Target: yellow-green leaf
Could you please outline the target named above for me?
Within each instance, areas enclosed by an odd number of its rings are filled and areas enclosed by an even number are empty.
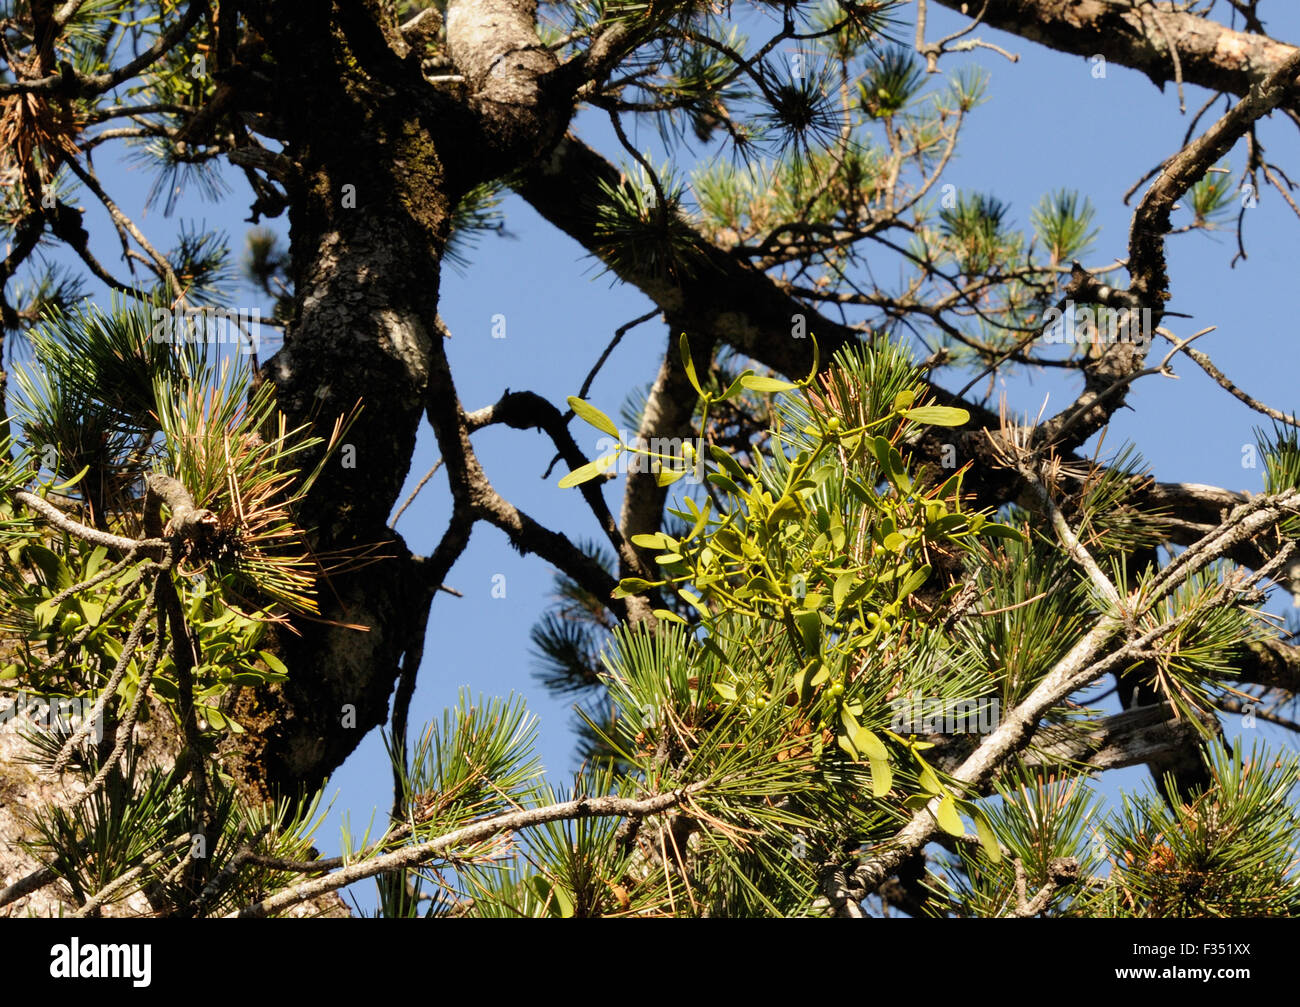
[[[52,599],[48,599],[35,606],[33,613],[36,625],[38,629],[48,628],[56,617],[60,607],[58,604],[52,604]]]
[[[98,572],[107,556],[107,548],[101,545],[96,547],[89,555],[86,560],[84,570],[84,579],[90,579]]]
[[[950,794],[941,799],[935,813],[936,819],[941,828],[950,835],[959,836],[964,835],[964,827],[954,799]]]
[[[727,451],[716,445],[710,445],[710,454],[718,465],[734,480],[743,480],[746,476],[745,470]]]
[[[705,393],[698,379],[689,347],[689,341],[687,335],[684,331],[679,338],[679,347],[685,371],[690,382],[701,398],[705,398]]]
[[[880,760],[888,762],[889,758],[888,752],[880,738],[867,728],[859,726],[853,736],[855,746],[874,762]]]
[[[621,598],[640,593],[650,588],[663,585],[664,581],[652,582],[640,578],[631,577],[622,579],[611,594],[611,598]]]
[[[820,348],[814,333],[809,333],[813,349],[813,357],[811,369],[808,375],[801,384],[805,387],[811,386],[818,373],[820,365]]]
[[[996,836],[986,815],[981,811],[974,811],[972,814],[978,838],[983,849],[993,863],[1000,863],[1002,859],[1002,852]]]
[[[969,412],[963,408],[940,406],[923,406],[907,409],[903,414],[906,418],[914,422],[932,425],[956,427],[966,424],[970,418]]]
[[[802,637],[806,651],[810,655],[817,655],[820,648],[821,626],[820,616],[817,611],[800,611],[793,614]]]
[[[693,539],[703,531],[707,525],[711,510],[712,504],[711,498],[706,497],[704,503],[704,507],[699,513],[690,532],[687,536],[688,541]]]
[[[557,484],[559,488],[570,488],[598,477],[613,468],[623,449],[621,449],[612,453],[585,464],[565,475]]]
[[[726,390],[720,398],[724,401],[730,399],[738,393],[743,385],[743,380],[747,377],[753,374],[752,370],[746,369],[737,376]]]
[[[584,400],[574,396],[568,396],[567,403],[576,415],[592,426],[617,438],[621,437],[618,429],[612,420],[607,415],[597,408]]]
[[[683,598],[705,617],[709,617],[712,614],[697,595],[688,590],[683,589],[679,592],[682,598]]]
[[[31,543],[26,546],[27,557],[40,569],[45,585],[55,592],[64,590],[72,585],[73,581],[68,567],[64,559],[50,549],[36,543]]]
[[[888,759],[874,759],[870,759],[872,792],[873,796],[877,798],[883,798],[888,794],[892,784],[892,770]]]
[[[917,394],[916,390],[906,390],[898,393],[893,400],[892,407],[895,411],[907,410],[915,399]]]
[[[925,583],[931,572],[930,564],[924,564],[910,574],[899,588],[898,600],[905,598]]]
[[[50,487],[56,492],[61,492],[75,486],[88,473],[90,466],[86,465],[75,475],[63,483]]]
[[[776,393],[788,391],[797,388],[797,384],[782,380],[758,375],[749,375],[741,379],[742,386],[752,391],[763,393]]]
[[[841,575],[836,579],[832,591],[834,605],[837,611],[842,607],[845,599],[854,585],[857,579],[855,574],[849,572]]]
[[[801,519],[804,514],[804,507],[797,497],[791,496],[783,496],[773,507],[767,518],[768,527],[772,527],[777,523],[784,521]]]

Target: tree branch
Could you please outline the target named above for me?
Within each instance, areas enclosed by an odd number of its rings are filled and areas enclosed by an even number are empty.
[[[1296,47],[1259,34],[1237,31],[1208,18],[1154,4],[1115,0],[990,0],[983,11],[983,23],[1057,50],[1089,58],[1095,55],[1145,73],[1159,88],[1176,75],[1169,43],[1177,49],[1182,80],[1217,91],[1243,95],[1297,52]],[[935,0],[943,6],[959,11],[969,0]],[[1288,105],[1295,108],[1300,95],[1298,89]]]
[[[303,882],[229,916],[236,917],[265,917],[306,900],[377,874],[416,866],[458,847],[480,843],[503,833],[513,832],[551,822],[589,817],[640,817],[659,813],[681,804],[687,797],[704,789],[706,783],[700,782],[682,789],[642,799],[627,799],[610,796],[578,799],[546,806],[503,814],[457,829],[438,838],[343,868],[325,877]]]
[[[100,74],[82,74],[65,63],[63,71],[40,79],[0,83],[0,96],[18,93],[60,93],[75,97],[91,98],[104,93],[137,75],[161,58],[183,39],[208,7],[206,0],[193,0],[181,19],[165,32],[146,50],[119,68]]]
[[[979,788],[1005,759],[1028,743],[1045,713],[1078,689],[1144,655],[1151,645],[1192,616],[1184,612],[1107,652],[1116,638],[1125,628],[1124,621],[1111,614],[1101,616],[1044,677],[1020,705],[1013,709],[952,775],[957,782]],[[1260,497],[1238,507],[1223,525],[1181,554],[1138,596],[1130,593],[1125,605],[1137,620],[1193,575],[1223,555],[1232,542],[1252,536],[1300,510],[1300,490],[1269,497]],[[934,814],[939,798],[935,798],[889,841],[876,847],[854,873],[857,888],[874,891],[903,860],[926,844],[939,828]]]

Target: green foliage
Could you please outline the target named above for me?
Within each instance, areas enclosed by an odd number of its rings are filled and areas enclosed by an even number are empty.
[[[205,387],[159,375],[154,390],[155,414],[163,439],[162,466],[182,482],[199,503],[216,514],[217,528],[213,545],[196,559],[210,567],[232,597],[254,606],[258,595],[291,611],[316,612],[314,595],[321,562],[306,549],[293,510],[309,490],[345,426],[337,424],[327,444],[304,429],[289,430],[274,404],[274,388],[269,382],[252,389],[248,369],[226,362]],[[303,472],[297,466],[302,458],[318,455],[311,470]]]
[[[825,869],[889,838],[917,810],[931,807],[937,831],[958,839],[957,855],[933,881],[928,912],[962,915],[1134,915],[1132,886],[1107,858],[1120,836],[1150,835],[1152,830],[1105,823],[1082,772],[1011,769],[985,790],[959,784],[950,774],[971,747],[952,736],[935,736],[900,714],[911,697],[925,697],[930,710],[1014,709],[1110,607],[1053,535],[1013,513],[1010,526],[963,506],[962,475],[914,469],[907,447],[927,426],[964,424],[964,411],[924,403],[917,374],[897,345],[882,341],[841,352],[825,375],[791,382],[738,372],[725,387],[703,376],[683,337],[680,348],[687,377],[700,397],[702,431],[710,413],[744,391],[777,396],[769,445],[746,466],[722,448],[710,447],[705,493],[684,492],[668,510],[675,524],[631,540],[654,559],[657,579],[623,578],[615,597],[656,591],[675,604],[655,611],[660,626],[614,629],[604,655],[607,709],[585,721],[601,764],[657,793],[708,781],[692,802],[691,822],[662,826],[677,847],[625,869],[621,890],[632,877],[682,915],[798,915],[818,912]],[[1142,626],[1171,625],[1142,666],[1150,684],[1198,723],[1233,652],[1255,637],[1256,617],[1224,596],[1225,572],[1211,566],[1144,615]],[[1125,574],[1122,557],[1158,542],[1161,515],[1133,505],[1133,490],[1143,483],[1140,461],[1125,447],[1104,470],[1084,473],[1069,506],[1096,557],[1115,566],[1112,579],[1141,594],[1152,573]],[[515,914],[566,914],[578,895],[556,895],[556,872],[479,895],[508,900]],[[565,654],[586,668],[601,630],[578,618]],[[1280,768],[1271,788],[1257,791],[1275,820],[1293,823]],[[1095,715],[1081,701],[1050,709],[1044,721],[1069,725]],[[962,582],[992,617],[958,618]],[[609,420],[593,406],[571,402],[580,417],[602,430]],[[1294,878],[1287,874],[1275,908],[1294,898]],[[590,672],[556,679],[589,689]],[[1156,815],[1154,799],[1140,813]]]
[[[1255,435],[1256,447],[1264,462],[1264,473],[1265,491],[1269,493],[1278,493],[1290,489],[1300,488],[1300,433],[1295,426],[1276,421],[1270,434],[1256,428]]]
[[[1216,229],[1230,210],[1236,191],[1229,171],[1226,166],[1216,166],[1193,185],[1188,193],[1187,199],[1193,213],[1193,222],[1191,226],[1206,229]]]
[[[638,163],[616,184],[600,183],[602,198],[599,204],[596,230],[606,268],[676,278],[690,275],[696,269],[699,253],[693,233],[681,214],[684,188],[667,169],[652,181],[650,173]]]
[[[229,262],[229,242],[224,234],[197,228],[185,222],[181,227],[177,246],[168,252],[166,257],[183,289],[187,301],[194,305],[217,305],[227,300],[234,277],[234,272]],[[154,296],[159,301],[165,300],[165,288],[160,285]]]
[[[708,480],[712,489],[701,506],[688,494],[673,513],[684,531],[633,537],[633,543],[654,553],[662,580],[624,579],[616,595],[668,587],[691,611],[702,636],[686,636],[681,614],[659,609],[660,631],[617,630],[607,665],[613,715],[605,724],[589,723],[620,762],[657,789],[708,779],[708,816],[719,824],[698,834],[712,856],[701,855],[701,884],[717,886],[693,893],[702,911],[758,914],[807,912],[816,896],[816,869],[790,866],[789,833],[831,851],[849,835],[882,834],[917,794],[940,797],[939,822],[948,831],[963,832],[958,806],[979,815],[922,755],[929,743],[891,731],[891,697],[917,689],[953,696],[987,694],[992,680],[978,675],[969,657],[947,651],[932,626],[935,610],[953,591],[947,580],[977,537],[1020,538],[1017,532],[963,509],[960,472],[935,485],[911,471],[898,448],[924,424],[960,425],[965,411],[919,404],[921,386],[904,356],[886,343],[868,351],[845,350],[821,383],[777,381],[742,371],[724,391],[705,389],[683,339],[684,368],[707,410],[744,390],[791,395],[778,406],[772,433],[781,449],[747,469],[714,447]],[[603,418],[587,406],[578,414],[600,428]],[[764,803],[770,792],[785,795],[775,811]],[[760,836],[737,850],[736,835]]]
[[[531,634],[541,682],[581,697],[583,768],[566,789],[543,783],[532,718],[519,700],[462,699],[412,745],[390,741],[397,791],[393,820],[378,838],[344,836],[348,869],[425,844],[422,855],[374,871],[385,917],[801,916],[831,911],[828,883],[919,821],[937,842],[921,853],[923,913],[975,916],[1200,916],[1297,914],[1295,760],[1214,748],[1205,792],[1135,798],[1104,818],[1085,765],[1033,750],[976,777],[960,769],[981,741],[926,718],[1022,709],[1094,626],[1126,621],[1115,647],[1152,635],[1120,670],[1200,725],[1262,623],[1229,563],[1212,564],[1136,615],[1115,605],[1103,579],[1138,601],[1159,590],[1166,517],[1139,504],[1140,462],[1125,448],[1101,465],[1037,458],[1080,546],[1017,505],[1000,515],[971,508],[968,470],[917,464],[918,441],[961,436],[969,414],[937,400],[900,346],[876,333],[805,376],[761,373],[736,354],[693,360],[685,334],[679,345],[699,439],[667,452],[620,439],[640,422],[646,398],[630,398],[616,420],[586,399],[569,398],[574,416],[619,446],[557,479],[562,489],[597,482],[627,460],[644,463],[673,494],[658,530],[631,536],[653,573],[622,579],[609,599],[560,574],[557,607]],[[30,323],[0,458],[0,682],[50,696],[97,698],[110,731],[98,745],[62,729],[33,736],[40,764],[69,774],[85,797],[32,810],[32,849],[85,911],[130,898],[177,915],[219,915],[284,890],[315,868],[267,866],[267,857],[307,860],[317,807],[309,797],[248,806],[227,776],[222,742],[238,731],[236,690],[286,679],[267,625],[320,616],[316,600],[335,564],[367,558],[314,555],[296,512],[343,430],[290,430],[241,351],[157,339],[158,313],[220,303],[233,280],[225,235],[187,224],[163,263],[141,238],[134,258],[151,272],[131,307],[87,308],[78,277],[38,259],[4,324]],[[624,176],[593,191],[597,251],[607,269],[660,282],[703,278],[723,254],[780,279],[800,301],[883,310],[886,332],[910,326],[948,362],[983,367],[1045,362],[1029,344],[1068,280],[1060,267],[1088,253],[1096,236],[1092,203],[1065,189],[1042,197],[1024,234],[997,197],[942,188],[965,117],[983,101],[987,77],[968,68],[942,82],[898,41],[899,3],[753,3],[744,24],[779,26],[754,43],[716,2],[588,0],[543,4],[544,43],[566,67],[581,68],[597,36],[629,48],[579,93],[610,119],[629,159]],[[147,203],[170,215],[187,189],[213,199],[226,191],[217,158],[285,139],[270,115],[224,107],[210,60],[247,46],[258,54],[235,70],[257,79],[263,41],[238,22],[223,40],[211,15],[123,86],[106,95],[33,96],[29,130],[6,103],[0,208],[0,228],[13,246],[82,233],[71,176],[98,198],[87,152],[118,124],[154,180]],[[153,44],[190,6],[96,0],[67,6],[56,57],[96,75]],[[503,231],[499,194],[519,176],[475,184],[455,206],[444,258],[463,268],[483,231]],[[241,270],[291,320],[291,259],[268,229],[250,232]],[[1292,425],[1257,436],[1270,494],[1300,486],[1300,453]],[[1023,725],[1076,737],[1096,726],[1095,680]],[[1226,169],[1213,169],[1186,194],[1196,228],[1214,228],[1235,198]],[[886,246],[901,254],[900,294],[853,285],[851,266],[884,276],[861,250]],[[634,148],[620,124],[653,122],[671,155],[659,168]],[[177,750],[143,751],[134,729],[160,715],[174,718]],[[246,168],[261,214],[284,208],[275,171]],[[145,480],[169,475],[193,498],[158,509]],[[671,156],[692,143],[715,155],[687,177]],[[24,5],[7,4],[7,44],[21,51]],[[608,603],[617,598],[655,618],[617,626]],[[398,24],[442,1],[383,5]],[[615,557],[586,542],[578,550],[613,577]],[[889,229],[909,232],[905,250],[884,240]],[[649,797],[665,801],[650,813],[626,808]],[[178,530],[198,511],[200,533]]]
[[[430,724],[413,749],[408,769],[401,781],[407,807],[417,811],[431,829],[452,828],[477,816],[511,809],[519,799],[528,795],[540,777],[541,768],[532,752],[536,737],[536,723],[519,699],[481,698],[476,702],[464,691],[457,709],[445,711],[441,725]]]
[[[1098,232],[1091,225],[1096,212],[1090,200],[1081,200],[1077,193],[1063,189],[1044,197],[1030,215],[1037,239],[1044,245],[1052,265],[1066,262],[1085,253],[1092,245]]]
[[[179,606],[198,637],[197,659],[178,670],[173,652],[146,623],[156,600],[149,587],[157,562],[60,532],[52,535],[7,496],[1,507],[5,551],[0,556],[0,625],[17,640],[0,670],[9,684],[43,694],[95,695],[111,681],[120,710],[135,709],[142,678],[179,720],[192,702],[202,732],[240,731],[227,709],[233,687],[281,680],[285,667],[263,641],[267,623],[293,612],[313,613],[322,560],[309,551],[293,513],[328,455],[328,444],[301,431],[290,431],[276,411],[271,384],[253,388],[246,357],[218,358],[215,343],[158,341],[149,311],[117,304],[108,313],[91,307],[68,314],[55,312],[28,333],[33,359],[15,366],[15,419],[26,452],[4,464],[3,489],[61,493],[81,518],[105,533],[139,538],[146,530],[139,479],[154,470],[175,477],[214,518],[210,534],[187,544],[174,577]],[[310,452],[318,457],[309,472],[299,464]],[[127,643],[131,627],[139,627],[136,643]]]
[[[1021,768],[1012,771],[998,787],[999,800],[986,803],[991,832],[1010,855],[994,861],[964,843],[936,892],[960,915],[979,918],[1013,916],[1017,908],[1017,870],[1022,871],[1030,898],[1049,883],[1054,862],[1072,858],[1082,878],[1093,878],[1106,866],[1103,812],[1084,775],[1052,776]],[[1088,887],[1054,886],[1040,913],[1055,916],[1088,915],[1096,900]]]
[[[29,809],[28,820],[34,838],[28,848],[56,874],[68,897],[81,906],[93,897],[96,905],[133,903],[136,912],[149,905],[175,907],[185,914],[220,915],[240,908],[285,885],[294,875],[245,862],[249,843],[258,843],[267,856],[292,860],[306,859],[311,851],[309,836],[321,821],[314,801],[278,800],[250,807],[218,773],[207,778],[208,798],[200,811],[193,803],[193,791],[183,785],[186,770],[182,762],[170,770],[148,765],[141,750],[131,745],[102,788],[88,786],[106,765],[95,745],[83,743],[77,747],[68,770],[87,790],[87,797],[66,807],[54,805]],[[42,762],[52,762],[68,736],[41,732],[29,735]]]
[[[922,86],[924,81],[924,70],[911,50],[896,45],[883,50],[870,64],[865,78],[859,82],[859,96],[864,110],[873,118],[889,119],[906,107]]]
[[[997,263],[1006,262],[1014,252],[1014,239],[1006,232],[1008,207],[995,197],[984,194],[963,194],[958,196],[955,206],[940,209],[941,232],[948,241],[948,249],[963,274],[971,276],[987,271]]]
[[[1231,750],[1213,749],[1210,764],[1214,787],[1190,802],[1170,805],[1153,792],[1124,800],[1123,808],[1106,832],[1114,867],[1111,884],[1104,895],[1116,915],[1150,918],[1211,917],[1215,918],[1294,917],[1300,906],[1300,891],[1295,874],[1296,855],[1300,852],[1300,816],[1290,798],[1300,766],[1293,754],[1275,755],[1253,748],[1247,757],[1239,743]]]
[[[461,271],[468,267],[471,253],[484,232],[504,233],[504,217],[500,210],[502,195],[500,186],[495,184],[483,184],[474,187],[459,201],[454,210],[451,223],[451,229],[444,254],[447,261]]]

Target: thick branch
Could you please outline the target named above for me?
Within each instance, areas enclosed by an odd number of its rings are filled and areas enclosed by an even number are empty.
[[[1134,3],[1129,0],[990,0],[983,8],[982,22],[1056,50],[1090,58],[1095,55],[1145,73],[1158,87],[1175,78],[1175,65],[1168,44],[1175,46],[1181,80],[1217,91],[1243,95],[1299,51],[1295,47],[1260,34],[1236,31],[1213,20],[1152,3]],[[937,0],[941,5],[957,10],[969,5],[969,0]],[[1300,88],[1296,88],[1288,106],[1300,108]]]
[[[1107,771],[1146,763],[1198,745],[1202,737],[1196,725],[1186,718],[1176,719],[1170,704],[1156,704],[1123,711],[1087,725],[1049,725],[1039,730],[1024,757],[1025,765],[1051,768],[1068,764],[1083,765],[1094,771]]]

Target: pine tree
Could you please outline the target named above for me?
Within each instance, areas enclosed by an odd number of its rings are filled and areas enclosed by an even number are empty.
[[[400,1],[34,2],[2,4],[0,317],[9,350],[0,403],[0,656],[5,774],[24,773],[23,858],[6,860],[0,910],[197,917],[341,913],[340,887],[374,877],[383,916],[1292,916],[1298,911],[1296,758],[1274,746],[1224,738],[1222,714],[1246,713],[1293,729],[1300,652],[1263,605],[1291,575],[1300,520],[1300,454],[1294,417],[1249,397],[1192,340],[1172,334],[1166,235],[1223,226],[1241,183],[1289,188],[1256,135],[1275,108],[1300,122],[1300,52],[1267,39],[1250,3],[1244,31],[1174,8],[1118,10],[1136,30],[1120,39],[1042,8],[1034,40],[1236,97],[1216,119],[1208,103],[1137,202],[1125,260],[1105,266],[1092,202],[1070,189],[1044,194],[1023,231],[999,195],[944,187],[964,123],[993,93],[959,54],[996,45],[974,34],[983,24],[1017,30],[1016,2],[993,2],[943,41],[895,2]],[[471,411],[458,398],[437,307],[443,262],[465,264],[513,191],[656,306],[621,329],[563,410],[531,391]],[[543,682],[580,700],[582,771],[562,785],[541,772],[534,720],[520,700],[466,694],[439,722],[407,730],[430,606],[479,522],[557,568],[557,605],[532,631]],[[1094,447],[1132,386],[1186,358],[1273,424],[1253,445],[1268,474],[1263,494],[1156,481],[1134,445]],[[157,174],[152,197],[170,214],[186,186],[217,199],[229,164],[251,185],[253,223],[291,213],[290,247],[255,227],[236,271],[226,235],[188,225],[165,253],[114,202],[90,152],[123,142]],[[490,425],[542,430],[555,447],[549,486],[590,511],[603,540],[578,541],[543,526],[494,490],[470,436]],[[388,822],[335,859],[316,854],[322,782],[369,730],[385,724],[395,794]],[[452,502],[449,527],[429,556],[414,555],[396,529],[417,432],[426,418],[440,448]],[[659,376],[618,411],[589,397],[597,372],[626,332],[661,315],[669,336]],[[989,379],[1047,367],[1078,371],[1084,389],[1055,416],[1019,417],[978,391]],[[122,267],[93,254],[76,194],[102,205],[122,241]],[[1098,782],[1109,770],[1148,765],[1153,785],[1108,804]],[[614,163],[572,130],[579,111],[612,127]],[[239,273],[273,304],[260,319],[230,307]],[[1206,40],[1214,35],[1257,54],[1251,76]],[[632,123],[656,125],[667,161],[632,142]],[[628,476],[617,520],[601,489],[615,471]],[[1248,165],[1235,189],[1222,162],[1240,143]],[[77,270],[42,257],[51,239],[78,258]],[[261,326],[283,330],[265,360]],[[894,284],[868,251],[894,256]]]

